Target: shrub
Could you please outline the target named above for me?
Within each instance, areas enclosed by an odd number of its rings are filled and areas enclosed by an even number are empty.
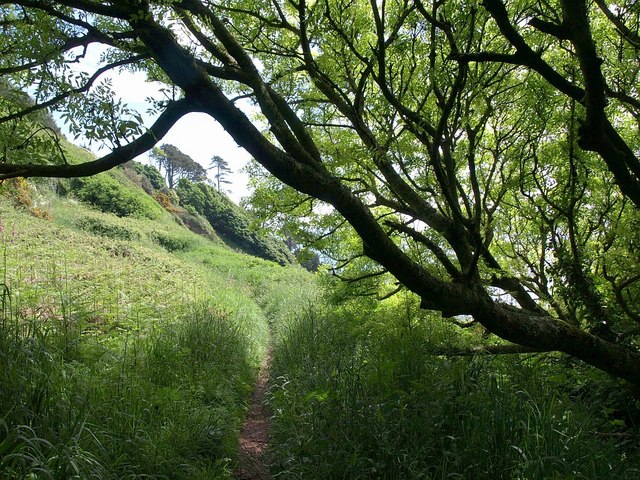
[[[196,212],[192,209],[190,210],[180,206],[174,206],[175,211],[172,212],[180,223],[191,231],[199,235],[206,237],[219,244],[220,239],[211,225],[204,217]]]
[[[182,209],[179,205],[179,199],[177,195],[174,191],[165,188],[159,191],[155,191],[152,196],[165,210],[174,215],[178,216],[178,215]]]
[[[102,212],[113,213],[122,217],[129,216],[155,219],[159,217],[159,206],[147,195],[141,190],[118,181],[109,174],[101,174],[91,177],[74,179],[71,183],[71,190],[79,200],[99,208]]]
[[[9,179],[4,183],[0,192],[12,200],[15,206],[24,209],[36,217],[48,220],[51,220],[51,215],[48,209],[38,205],[34,199],[34,194],[37,192],[35,186],[24,178],[20,177],[19,178]]]
[[[182,236],[173,235],[168,233],[155,231],[157,232],[151,232],[150,236],[151,240],[155,243],[166,249],[167,251],[171,252],[187,250],[193,243],[189,238]]]
[[[157,168],[151,165],[146,165],[139,162],[131,162],[131,166],[135,172],[144,177],[149,183],[151,187],[155,190],[160,190],[167,187],[165,179]]]
[[[133,240],[140,240],[141,237],[139,233],[128,228],[102,219],[90,217],[84,217],[79,219],[75,223],[76,227],[82,230],[87,231],[100,236],[122,240],[132,241]]]

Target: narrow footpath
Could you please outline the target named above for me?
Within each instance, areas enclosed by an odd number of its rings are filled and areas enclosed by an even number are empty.
[[[241,431],[239,447],[239,459],[237,468],[234,474],[236,480],[266,480],[270,478],[266,453],[269,436],[269,427],[270,415],[264,404],[267,385],[269,377],[269,370],[271,354],[269,349],[261,366],[252,399],[251,407]]]

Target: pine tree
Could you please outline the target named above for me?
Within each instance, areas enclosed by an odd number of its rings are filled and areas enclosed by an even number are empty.
[[[211,160],[209,169],[214,170],[214,174],[215,184],[219,193],[221,190],[221,184],[228,184],[232,183],[225,177],[232,172],[229,166],[227,161],[218,155],[214,155]]]

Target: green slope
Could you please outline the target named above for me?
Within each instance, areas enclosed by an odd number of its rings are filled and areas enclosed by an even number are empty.
[[[32,184],[22,181],[4,183],[0,200],[0,228],[2,303],[0,350],[0,478],[228,478],[235,460],[238,432],[257,368],[269,342],[269,323],[302,308],[317,292],[312,277],[299,267],[285,267],[233,251],[220,242],[190,231],[173,215],[148,197],[146,214],[120,217],[88,206],[71,197],[61,198],[52,191],[61,186],[49,180]],[[122,172],[110,175],[114,185]]]

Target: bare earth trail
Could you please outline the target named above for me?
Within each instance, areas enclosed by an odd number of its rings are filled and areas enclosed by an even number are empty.
[[[270,478],[266,453],[269,437],[270,415],[264,403],[269,375],[269,369],[271,357],[270,348],[263,361],[252,397],[252,404],[242,429],[239,442],[239,462],[233,477],[238,480],[266,480]]]

